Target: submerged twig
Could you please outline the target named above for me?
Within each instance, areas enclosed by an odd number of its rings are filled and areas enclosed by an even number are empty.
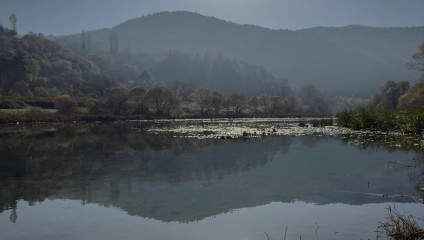
[[[266,234],[267,240],[270,240],[269,235],[265,232],[264,231],[265,236]]]
[[[286,226],[285,232],[283,240],[286,240],[286,236],[288,228],[288,226]]]
[[[317,222],[315,222],[316,226],[317,226],[316,231],[316,236],[318,233],[319,226]]]

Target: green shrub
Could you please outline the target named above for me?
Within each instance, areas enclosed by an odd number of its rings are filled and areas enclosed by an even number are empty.
[[[72,97],[67,94],[63,94],[65,95],[60,95],[54,98],[53,102],[54,102],[55,107],[58,111],[59,113],[64,114],[68,114],[77,112],[78,108],[78,104],[74,101]]]
[[[391,131],[399,131],[403,133],[422,133],[424,130],[424,110],[392,110],[370,109],[364,109],[356,111],[346,111],[342,112],[337,115],[337,126],[347,127],[356,130],[373,130],[386,132]]]
[[[315,119],[311,120],[311,123],[313,127],[317,127],[332,126],[333,124],[333,119],[331,118],[327,118],[329,119]]]
[[[49,95],[48,91],[43,87],[35,87],[33,91],[34,95],[38,97],[48,97]]]
[[[89,113],[97,114],[102,112],[102,107],[103,107],[101,102],[100,101],[93,98],[89,98],[85,100],[85,105]]]

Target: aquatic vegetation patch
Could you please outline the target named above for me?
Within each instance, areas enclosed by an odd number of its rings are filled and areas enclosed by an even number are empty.
[[[151,132],[171,132],[178,136],[201,138],[219,138],[223,139],[236,138],[253,138],[271,136],[294,135],[292,136],[309,135],[335,135],[353,133],[354,131],[349,129],[328,124],[325,124],[323,120],[319,119],[293,118],[265,119],[257,119],[248,118],[244,119],[224,119],[202,120],[177,120],[173,121],[159,120],[147,130]],[[329,121],[325,121],[325,123],[329,123]],[[302,121],[302,125],[298,124]]]
[[[420,137],[410,135],[394,134],[381,133],[371,132],[358,132],[360,133],[348,134],[344,134],[342,137],[342,141],[348,144],[352,144],[362,149],[383,149],[381,148],[392,150],[397,149],[408,150],[412,150],[421,152],[424,151],[424,140]]]

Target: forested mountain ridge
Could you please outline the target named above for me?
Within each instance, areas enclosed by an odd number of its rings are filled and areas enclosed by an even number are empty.
[[[173,51],[170,51],[160,55],[116,53],[112,55],[107,51],[96,54],[80,54],[64,47],[48,39],[42,35],[33,33],[18,37],[14,31],[0,26],[0,41],[2,45],[0,49],[0,96],[25,97],[49,97],[67,93],[72,96],[83,96],[102,97],[104,89],[118,85],[153,87],[153,85],[162,84],[176,88],[183,86],[192,89],[199,87],[206,87],[226,93],[230,93],[234,91],[242,91],[249,95],[265,93],[287,96],[290,91],[287,79],[277,78],[264,68],[241,61],[207,54],[201,55],[196,55]]]
[[[62,113],[80,113],[78,106],[88,110],[90,114],[110,114],[114,115],[127,114],[167,116],[176,111],[191,113],[194,108],[189,106],[186,110],[177,109],[181,100],[189,105],[201,101],[201,115],[214,113],[219,116],[225,101],[226,111],[240,115],[250,96],[263,94],[267,108],[263,111],[277,113],[277,107],[269,108],[268,103],[274,94],[273,102],[282,106],[278,110],[282,114],[285,107],[284,99],[293,95],[286,78],[277,78],[264,68],[238,60],[205,54],[190,54],[172,51],[157,55],[149,54],[131,54],[127,52],[110,51],[100,51],[92,54],[88,53],[89,45],[85,45],[85,50],[74,51],[64,47],[40,34],[31,33],[19,37],[15,31],[0,26],[0,109],[22,109],[30,106],[42,108],[56,108]],[[18,118],[26,120],[32,119],[34,114],[29,115]],[[161,99],[161,104],[156,104]],[[259,102],[256,106],[258,110]]]
[[[101,73],[99,67],[87,58],[73,52],[69,49],[64,48],[55,42],[47,39],[42,35],[33,33],[18,37],[15,31],[0,26],[0,96],[9,97],[13,99],[37,97],[49,97],[65,93],[73,95],[93,93],[97,91],[96,88],[100,85],[104,87],[104,83],[113,81],[110,78]]]
[[[291,84],[295,86],[300,86],[311,83],[331,94],[355,95],[368,97],[373,93],[387,80],[403,80],[412,81],[416,79],[416,75],[413,71],[409,71],[406,64],[424,38],[424,27],[394,28],[381,28],[358,26],[334,27],[319,27],[295,31],[287,30],[273,30],[251,25],[242,25],[190,12],[162,12],[127,21],[110,29],[103,29],[90,32],[92,50],[109,50],[110,46],[109,36],[110,32],[116,33],[119,38],[119,45],[120,51],[156,53],[171,50],[194,53],[222,54],[226,57],[241,59],[256,64],[263,65],[278,75],[288,78]],[[73,35],[53,37],[60,43],[78,50],[82,48],[80,34]]]

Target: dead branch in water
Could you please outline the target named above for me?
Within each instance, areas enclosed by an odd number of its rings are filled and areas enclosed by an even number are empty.
[[[286,236],[288,228],[288,226],[286,226],[285,232],[283,240],[286,240]]]
[[[267,240],[270,240],[269,235],[265,232],[264,231],[265,236],[266,234]]]

